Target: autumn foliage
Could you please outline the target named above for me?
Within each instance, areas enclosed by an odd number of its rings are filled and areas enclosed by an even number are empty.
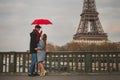
[[[115,42],[117,43],[109,42],[97,43],[93,43],[79,42],[81,43],[75,42],[71,42],[67,43],[65,45],[61,46],[53,45],[52,43],[48,43],[47,46],[47,50],[50,51],[120,51],[120,42]]]

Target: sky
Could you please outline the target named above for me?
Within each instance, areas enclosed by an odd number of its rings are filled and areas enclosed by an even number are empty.
[[[60,46],[65,44],[73,40],[73,35],[75,34],[79,24],[80,20],[80,15],[82,12],[83,4],[83,0],[0,0],[0,52],[5,51],[25,51],[29,50],[30,35],[29,35],[32,30],[34,29],[34,25],[31,25],[31,24],[35,19],[42,18],[48,19],[54,24],[50,25],[42,25],[42,28],[43,32],[47,34],[48,38],[47,42],[51,43],[55,45],[59,45]],[[120,36],[119,38],[120,32],[120,4],[119,6],[120,0],[96,0],[96,4],[97,10],[99,13],[99,18],[105,33],[108,33],[108,39],[113,42],[120,42]]]

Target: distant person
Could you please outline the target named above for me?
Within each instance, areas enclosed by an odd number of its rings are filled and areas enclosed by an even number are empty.
[[[31,63],[28,73],[29,71],[28,76],[32,76],[39,75],[35,72],[35,68],[37,61],[37,52],[36,47],[37,49],[37,44],[39,43],[40,37],[42,33],[42,30],[39,34],[39,32],[41,28],[41,26],[37,25],[36,25],[34,30],[33,28],[33,30],[30,34],[30,51],[32,60],[31,58]]]
[[[48,35],[44,34],[42,35],[37,48],[38,49],[37,52],[38,66],[40,70],[40,76],[45,76],[46,72],[46,70],[45,70],[43,62],[44,62],[46,53],[46,44],[47,36]]]

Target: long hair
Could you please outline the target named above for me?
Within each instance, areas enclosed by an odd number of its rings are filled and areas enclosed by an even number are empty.
[[[46,47],[47,35],[45,34],[43,34],[43,38],[42,38],[44,42],[45,46],[44,47],[46,51]]]

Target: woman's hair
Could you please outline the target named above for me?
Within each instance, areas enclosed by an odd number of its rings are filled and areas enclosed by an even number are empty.
[[[45,34],[43,34],[43,40],[46,41],[47,39],[47,35]]]
[[[43,38],[42,38],[44,42],[45,46],[45,50],[46,49],[46,45],[47,35],[45,34],[43,34]]]

